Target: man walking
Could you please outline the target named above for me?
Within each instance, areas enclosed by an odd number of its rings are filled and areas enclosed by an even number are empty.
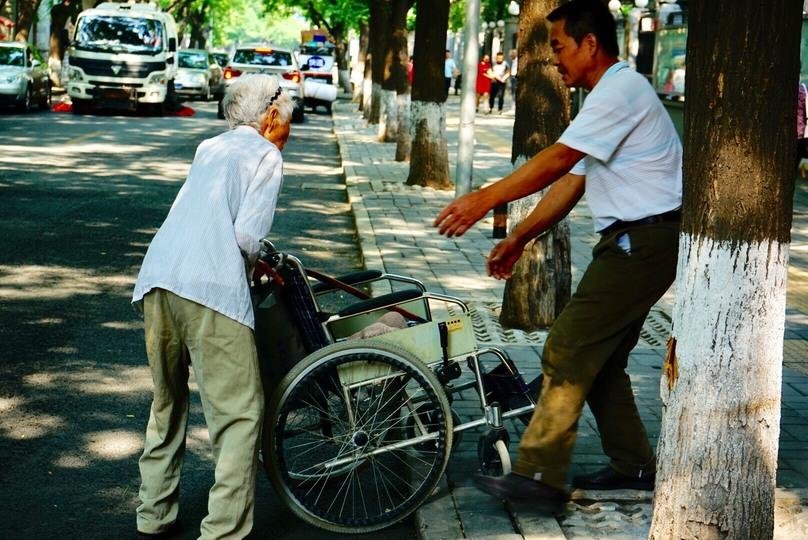
[[[512,102],[511,106],[514,113],[515,112],[518,74],[518,54],[516,49],[511,49],[510,53],[510,90]]]
[[[510,76],[510,72],[508,64],[504,60],[504,53],[498,52],[495,57],[495,62],[491,67],[492,82],[491,83],[491,90],[489,98],[489,115],[493,110],[495,100],[497,100],[498,106],[498,112],[502,113],[503,106],[507,81]]]
[[[445,49],[444,77],[445,75],[445,86],[447,97],[451,87],[452,79],[455,76],[459,73],[458,69],[450,51],[451,50]]]
[[[629,353],[636,344],[647,313],[673,281],[676,269],[682,178],[682,148],[671,121],[649,82],[617,58],[618,50],[614,19],[606,6],[598,0],[570,0],[548,15],[554,61],[566,87],[582,87],[591,91],[582,108],[561,137],[503,180],[457,199],[440,213],[434,223],[447,236],[461,235],[494,207],[553,185],[528,218],[492,250],[488,260],[488,273],[498,279],[507,279],[527,243],[563,218],[585,192],[600,240],[593,250],[593,257],[572,298],[551,329],[542,354],[543,383],[536,410],[522,438],[512,474],[497,478],[481,476],[476,481],[485,492],[507,499],[529,498],[533,507],[556,512],[566,499],[566,478],[583,404],[587,402],[596,419],[604,451],[610,458],[609,467],[595,473],[573,479],[574,486],[589,489],[654,489],[655,458],[638,413],[626,369]]]

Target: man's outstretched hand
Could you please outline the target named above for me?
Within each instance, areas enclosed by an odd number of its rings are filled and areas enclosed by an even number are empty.
[[[510,278],[515,264],[521,256],[524,250],[525,244],[516,239],[513,235],[509,235],[508,237],[497,244],[492,250],[487,260],[487,267],[488,275],[501,280]]]
[[[461,236],[468,230],[478,221],[484,217],[490,209],[483,201],[479,191],[475,191],[467,194],[455,200],[443,209],[434,221],[433,226],[438,227],[440,234],[450,238],[454,236]]]

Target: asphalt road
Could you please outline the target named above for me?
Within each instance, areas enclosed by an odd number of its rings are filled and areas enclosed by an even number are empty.
[[[150,403],[151,382],[144,354],[142,321],[130,305],[131,292],[141,259],[182,183],[199,142],[226,129],[224,121],[216,120],[214,103],[192,103],[196,116],[159,118],[109,115],[82,116],[45,112],[23,115],[0,111],[0,427],[0,529],[4,538],[38,539],[53,538],[109,539],[134,537],[139,479],[137,465]],[[336,143],[329,116],[308,114],[306,124],[294,125],[285,156],[285,183],[270,237],[278,247],[296,254],[308,265],[335,274],[360,268],[353,221],[342,185]],[[198,396],[194,393],[182,483],[180,519],[184,529],[177,538],[197,538],[199,523],[206,513],[207,491],[214,480],[210,448]],[[259,474],[253,538],[339,538],[304,524],[279,503],[263,473]],[[412,521],[369,538],[412,538]]]

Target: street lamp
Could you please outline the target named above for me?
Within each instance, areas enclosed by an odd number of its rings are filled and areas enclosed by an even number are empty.
[[[520,12],[520,8],[519,3],[514,0],[511,0],[508,6],[507,10],[510,16],[519,16]]]
[[[645,9],[648,6],[649,2],[648,0],[635,0],[634,2],[635,6],[641,9]]]
[[[615,14],[619,11],[621,7],[621,3],[620,0],[610,0],[608,4],[608,7],[610,11],[614,14]]]

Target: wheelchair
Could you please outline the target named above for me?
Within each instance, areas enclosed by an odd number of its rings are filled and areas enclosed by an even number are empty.
[[[420,281],[408,277],[369,270],[334,278],[304,267],[298,258],[279,251],[265,238],[251,283],[256,319],[255,335],[267,403],[263,428],[261,462],[280,499],[301,519],[319,528],[340,533],[365,533],[379,530],[401,521],[432,495],[464,430],[485,430],[477,443],[481,469],[489,474],[509,473],[508,436],[502,420],[517,417],[526,423],[532,414],[540,380],[527,385],[506,353],[496,348],[478,348],[468,307],[458,298],[428,292]],[[476,392],[480,400],[479,417],[463,423],[451,407],[454,396],[463,391]],[[401,326],[371,338],[356,337],[390,312]],[[485,355],[496,367],[488,370],[480,359]]]

